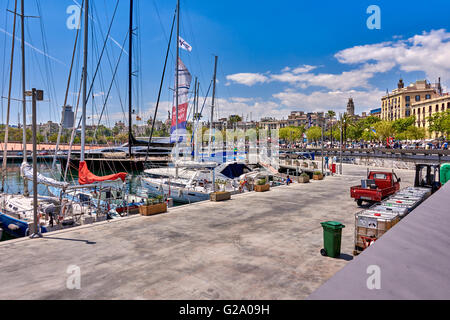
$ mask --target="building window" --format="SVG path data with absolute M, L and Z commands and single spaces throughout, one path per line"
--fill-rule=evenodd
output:
M 436 105 L 435 110 L 437 112 L 439 112 L 439 105 Z
M 432 110 L 432 106 L 429 106 L 429 113 L 431 116 Z
M 447 110 L 450 110 L 450 102 L 448 102 L 447 105 Z
M 426 100 L 431 99 L 431 95 L 429 94 L 428 93 L 425 97 Z
M 441 109 L 442 112 L 446 111 L 445 110 L 445 103 L 443 103 Z
M 410 96 L 406 96 L 405 99 L 406 102 L 410 102 Z
M 417 102 L 420 101 L 420 95 L 416 95 L 415 98 L 416 103 Z
M 410 107 L 410 104 L 408 103 L 406 103 L 406 107 Z

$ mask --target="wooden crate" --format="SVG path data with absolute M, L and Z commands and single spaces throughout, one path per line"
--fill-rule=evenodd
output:
M 358 254 L 364 250 L 366 246 L 364 242 L 363 237 L 371 238 L 372 239 L 377 240 L 390 229 L 400 221 L 400 218 L 398 214 L 394 214 L 377 212 L 369 210 L 365 210 L 360 212 L 355 215 L 355 237 L 354 241 L 355 247 L 354 255 Z M 375 214 L 380 214 L 380 216 L 375 216 Z
M 319 174 L 321 175 L 313 175 L 313 179 L 316 180 L 323 180 L 324 177 L 323 174 Z
M 298 179 L 298 183 L 309 183 L 310 181 L 309 175 L 308 177 L 304 176 L 299 176 Z
M 254 187 L 254 191 L 259 192 L 265 192 L 270 190 L 270 185 L 268 184 L 264 184 L 266 185 L 255 185 Z
M 217 202 L 229 200 L 231 199 L 231 193 L 229 192 L 215 192 L 210 194 L 210 200 L 213 201 Z
M 151 205 L 145 206 L 147 205 L 141 206 L 139 208 L 139 213 L 144 216 L 149 216 L 163 213 L 167 212 L 167 205 L 165 202 L 163 203 Z

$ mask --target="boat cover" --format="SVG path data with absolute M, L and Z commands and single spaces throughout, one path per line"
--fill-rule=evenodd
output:
M 79 164 L 79 184 L 81 185 L 85 185 L 92 184 L 97 182 L 110 181 L 114 181 L 120 179 L 124 182 L 128 173 L 123 172 L 111 175 L 101 177 L 97 176 L 90 172 L 85 161 L 81 161 Z
M 64 182 L 58 181 L 55 180 L 48 177 L 46 177 L 39 173 L 37 173 L 37 180 L 39 184 L 65 189 L 69 186 L 69 184 Z M 21 173 L 23 178 L 32 181 L 33 179 L 33 169 L 31 165 L 27 163 L 23 163 L 21 167 Z

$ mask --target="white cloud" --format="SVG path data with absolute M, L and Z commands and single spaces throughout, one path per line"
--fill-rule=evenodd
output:
M 252 86 L 258 83 L 264 83 L 268 81 L 269 79 L 268 77 L 262 74 L 258 73 L 240 73 L 236 74 L 233 74 L 226 77 L 227 80 L 231 81 L 248 86 Z
M 340 63 L 349 64 L 357 64 L 375 61 L 379 63 L 390 64 L 398 67 L 405 72 L 422 71 L 426 74 L 427 79 L 433 82 L 440 76 L 446 78 L 450 78 L 450 33 L 443 29 L 424 32 L 420 35 L 416 35 L 408 39 L 404 40 L 397 38 L 393 41 L 369 45 L 357 46 L 340 51 L 335 56 Z
M 287 116 L 287 112 L 283 108 L 281 104 L 274 101 L 269 101 L 261 99 L 243 98 L 237 97 L 233 97 L 228 99 L 217 99 L 217 116 L 221 118 L 225 118 L 229 116 L 234 114 L 244 116 L 244 120 L 249 119 L 255 120 L 259 120 L 260 118 L 269 116 L 282 118 Z M 209 120 L 209 115 L 204 119 L 208 118 Z
M 343 91 L 339 90 L 331 91 L 316 91 L 309 94 L 289 90 L 273 95 L 273 97 L 279 100 L 281 105 L 285 106 L 292 111 L 296 110 L 309 112 L 322 111 L 327 111 L 331 109 L 338 112 L 344 112 L 349 98 L 352 97 L 355 104 L 355 108 L 357 113 L 368 111 L 371 109 L 378 108 L 380 103 L 380 98 L 384 92 L 380 90 L 375 89 L 370 91 L 365 91 L 349 90 Z
M 296 68 L 292 71 L 295 74 L 306 73 L 313 70 L 317 68 L 316 66 L 307 65 L 303 65 L 303 66 Z

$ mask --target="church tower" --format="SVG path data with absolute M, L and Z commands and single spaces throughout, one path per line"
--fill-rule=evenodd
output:
M 348 103 L 347 106 L 347 115 L 352 116 L 356 115 L 355 114 L 355 108 L 353 100 L 353 98 L 350 98 Z

